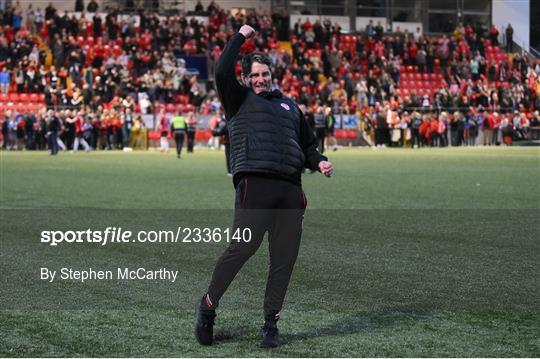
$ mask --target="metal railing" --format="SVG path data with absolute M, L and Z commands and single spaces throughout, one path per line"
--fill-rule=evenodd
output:
M 525 46 L 525 41 L 523 40 L 518 36 L 517 37 L 514 33 L 513 38 L 513 44 L 514 48 L 518 48 L 522 55 L 526 55 L 530 58 L 535 59 L 540 59 L 540 52 L 535 49 L 531 46 Z M 505 37 L 505 42 L 507 41 Z

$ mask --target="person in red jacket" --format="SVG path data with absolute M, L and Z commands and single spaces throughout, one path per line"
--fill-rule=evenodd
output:
M 429 137 L 429 133 L 428 135 L 429 129 L 429 120 L 428 118 L 425 114 L 421 123 L 418 129 L 422 144 L 424 145 L 428 143 Z
M 104 149 L 106 145 L 107 150 L 112 150 L 113 136 L 113 131 L 112 124 L 109 111 L 105 110 L 102 118 L 101 125 L 101 132 L 104 138 L 104 140 L 102 146 Z
M 84 138 L 83 135 L 84 130 L 83 129 L 84 120 L 83 118 L 83 114 L 80 110 L 71 120 L 73 122 L 75 130 L 75 138 L 72 152 L 77 152 L 80 145 L 84 145 L 83 146 L 86 152 L 90 152 L 90 147 Z
M 499 32 L 495 26 L 496 25 L 492 25 L 491 29 L 489 34 L 491 42 L 493 46 L 498 46 L 498 40 Z
M 114 131 L 114 139 L 116 143 L 116 148 L 121 149 L 123 149 L 123 134 L 122 130 L 123 124 L 123 120 L 119 113 L 115 110 L 112 110 L 112 123 Z
M 161 109 L 159 115 L 159 126 L 158 130 L 160 131 L 160 151 L 164 153 L 168 153 L 169 150 L 168 133 L 170 125 L 170 121 L 169 116 L 165 113 L 165 109 Z
M 496 146 L 499 142 L 499 124 L 501 120 L 498 113 L 494 112 L 489 118 L 490 122 L 490 126 L 492 130 L 492 138 L 491 143 Z
M 493 144 L 493 115 L 491 114 L 484 114 L 484 117 L 482 123 L 482 129 L 484 140 L 484 146 L 491 145 Z

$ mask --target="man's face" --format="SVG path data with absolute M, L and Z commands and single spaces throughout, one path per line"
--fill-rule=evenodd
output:
M 271 73 L 269 68 L 266 64 L 262 64 L 257 62 L 253 62 L 251 68 L 251 72 L 247 79 L 249 86 L 253 89 L 256 94 L 266 91 L 271 91 L 272 87 L 272 82 Z

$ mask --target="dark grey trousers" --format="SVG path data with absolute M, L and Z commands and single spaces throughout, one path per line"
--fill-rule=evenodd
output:
M 246 261 L 255 253 L 261 244 L 265 233 L 269 233 L 270 268 L 268 275 L 264 304 L 265 316 L 277 314 L 281 310 L 296 259 L 298 254 L 302 229 L 303 216 L 307 203 L 302 187 L 286 180 L 253 176 L 248 176 L 243 178 L 236 188 L 235 210 L 232 234 L 238 229 L 242 231 L 248 227 L 251 232 L 251 239 L 247 242 L 243 240 L 232 240 L 229 246 L 219 259 L 215 267 L 210 285 L 207 292 L 213 308 L 217 307 L 222 296 Z

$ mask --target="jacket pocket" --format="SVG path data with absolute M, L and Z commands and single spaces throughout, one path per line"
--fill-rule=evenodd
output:
M 241 207 L 240 208 L 244 207 L 247 202 L 247 185 L 248 187 L 247 181 L 247 177 L 244 177 L 238 184 L 236 188 L 235 201 L 236 205 Z

